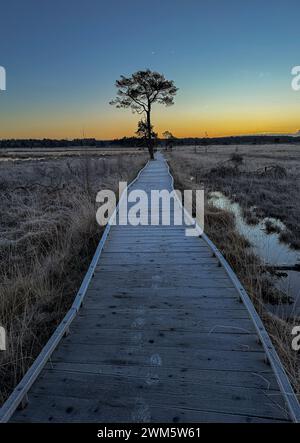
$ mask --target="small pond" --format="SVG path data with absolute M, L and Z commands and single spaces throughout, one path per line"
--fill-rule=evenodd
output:
M 293 266 L 300 263 L 300 252 L 292 250 L 285 244 L 279 241 L 279 233 L 267 233 L 266 228 L 266 222 L 270 222 L 281 230 L 285 230 L 285 225 L 279 220 L 271 218 L 265 218 L 256 225 L 249 225 L 245 220 L 242 214 L 242 210 L 239 204 L 232 201 L 220 192 L 211 192 L 209 198 L 209 200 L 215 207 L 228 210 L 234 214 L 237 229 L 251 244 L 254 252 L 261 260 L 264 264 L 272 266 Z M 268 305 L 268 308 L 278 315 L 282 317 L 294 315 L 300 315 L 300 272 L 292 270 L 284 270 L 281 277 L 271 276 L 277 288 L 293 299 L 293 304 Z

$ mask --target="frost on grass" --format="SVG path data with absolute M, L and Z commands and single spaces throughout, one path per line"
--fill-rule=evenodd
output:
M 0 163 L 0 183 L 1 207 L 0 230 L 0 325 L 5 326 L 7 333 L 7 352 L 1 353 L 0 368 L 1 387 L 0 402 L 4 400 L 34 360 L 41 349 L 70 306 L 89 264 L 101 235 L 101 229 L 96 222 L 95 195 L 102 188 L 117 189 L 119 180 L 131 181 L 145 162 L 145 155 L 139 154 L 102 157 L 63 158 L 56 160 Z
M 300 249 L 300 206 L 299 202 L 300 152 L 298 145 L 247 145 L 231 146 L 209 146 L 209 150 L 204 146 L 178 148 L 168 155 L 177 190 L 204 187 L 207 196 L 212 192 L 220 191 L 233 201 L 238 202 L 248 223 L 256 224 L 261 220 L 269 217 L 278 221 L 278 225 L 268 223 L 265 228 L 270 232 L 279 231 L 279 226 L 286 226 L 285 230 L 280 230 L 280 239 L 295 249 Z M 291 332 L 295 324 L 299 324 L 299 318 L 290 318 L 286 321 L 279 318 L 265 309 L 265 302 L 279 303 L 283 302 L 282 295 L 274 286 L 259 259 L 253 254 L 246 239 L 238 233 L 232 213 L 213 207 L 207 202 L 205 208 L 205 231 L 218 247 L 235 271 L 248 292 L 259 314 L 263 320 L 288 374 L 297 392 L 300 393 L 299 354 L 291 349 Z

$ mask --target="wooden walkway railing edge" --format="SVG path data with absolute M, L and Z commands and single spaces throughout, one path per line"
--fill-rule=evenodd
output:
M 205 241 L 212 251 L 212 254 L 218 259 L 220 264 L 224 269 L 238 292 L 241 301 L 245 306 L 254 325 L 260 342 L 264 349 L 266 355 L 266 359 L 272 367 L 280 389 L 284 398 L 293 422 L 300 423 L 300 407 L 299 402 L 277 352 L 274 347 L 268 333 L 249 296 L 233 270 L 222 254 L 214 244 L 203 231 L 203 230 L 187 211 L 183 206 L 183 210 L 187 218 L 194 223 L 199 232 L 199 236 Z M 166 160 L 167 168 L 172 181 L 172 186 L 174 190 L 174 179 L 170 171 L 169 165 Z M 181 202 L 176 193 L 174 193 L 180 205 Z

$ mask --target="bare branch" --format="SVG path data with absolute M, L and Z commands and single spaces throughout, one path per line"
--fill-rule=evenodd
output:
M 174 102 L 174 98 L 178 90 L 173 81 L 166 79 L 163 74 L 147 69 L 144 71 L 138 71 L 134 73 L 129 77 L 122 76 L 115 83 L 117 90 L 117 97 L 109 103 L 119 108 L 131 108 L 132 111 L 140 114 L 145 113 L 146 115 L 146 122 L 144 122 L 147 134 L 148 146 L 151 158 L 153 158 L 153 145 L 152 140 L 154 132 L 152 131 L 151 118 L 151 112 L 152 104 L 156 102 L 168 106 L 172 105 Z

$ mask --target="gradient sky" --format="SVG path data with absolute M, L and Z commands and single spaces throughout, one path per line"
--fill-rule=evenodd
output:
M 0 8 L 0 64 L 7 70 L 7 91 L 0 93 L 0 138 L 21 138 L 34 137 L 71 138 L 84 136 L 105 139 L 134 134 L 139 116 L 128 110 L 118 110 L 109 105 L 109 100 L 115 96 L 114 81 L 122 74 L 127 75 L 139 69 L 149 68 L 163 73 L 180 88 L 173 107 L 155 106 L 153 116 L 154 128 L 160 132 L 170 130 L 177 136 L 204 136 L 205 132 L 210 136 L 273 132 L 293 133 L 300 128 L 300 93 L 291 89 L 291 67 L 300 64 L 300 0 L 147 0 L 9 0 L 2 0 Z

